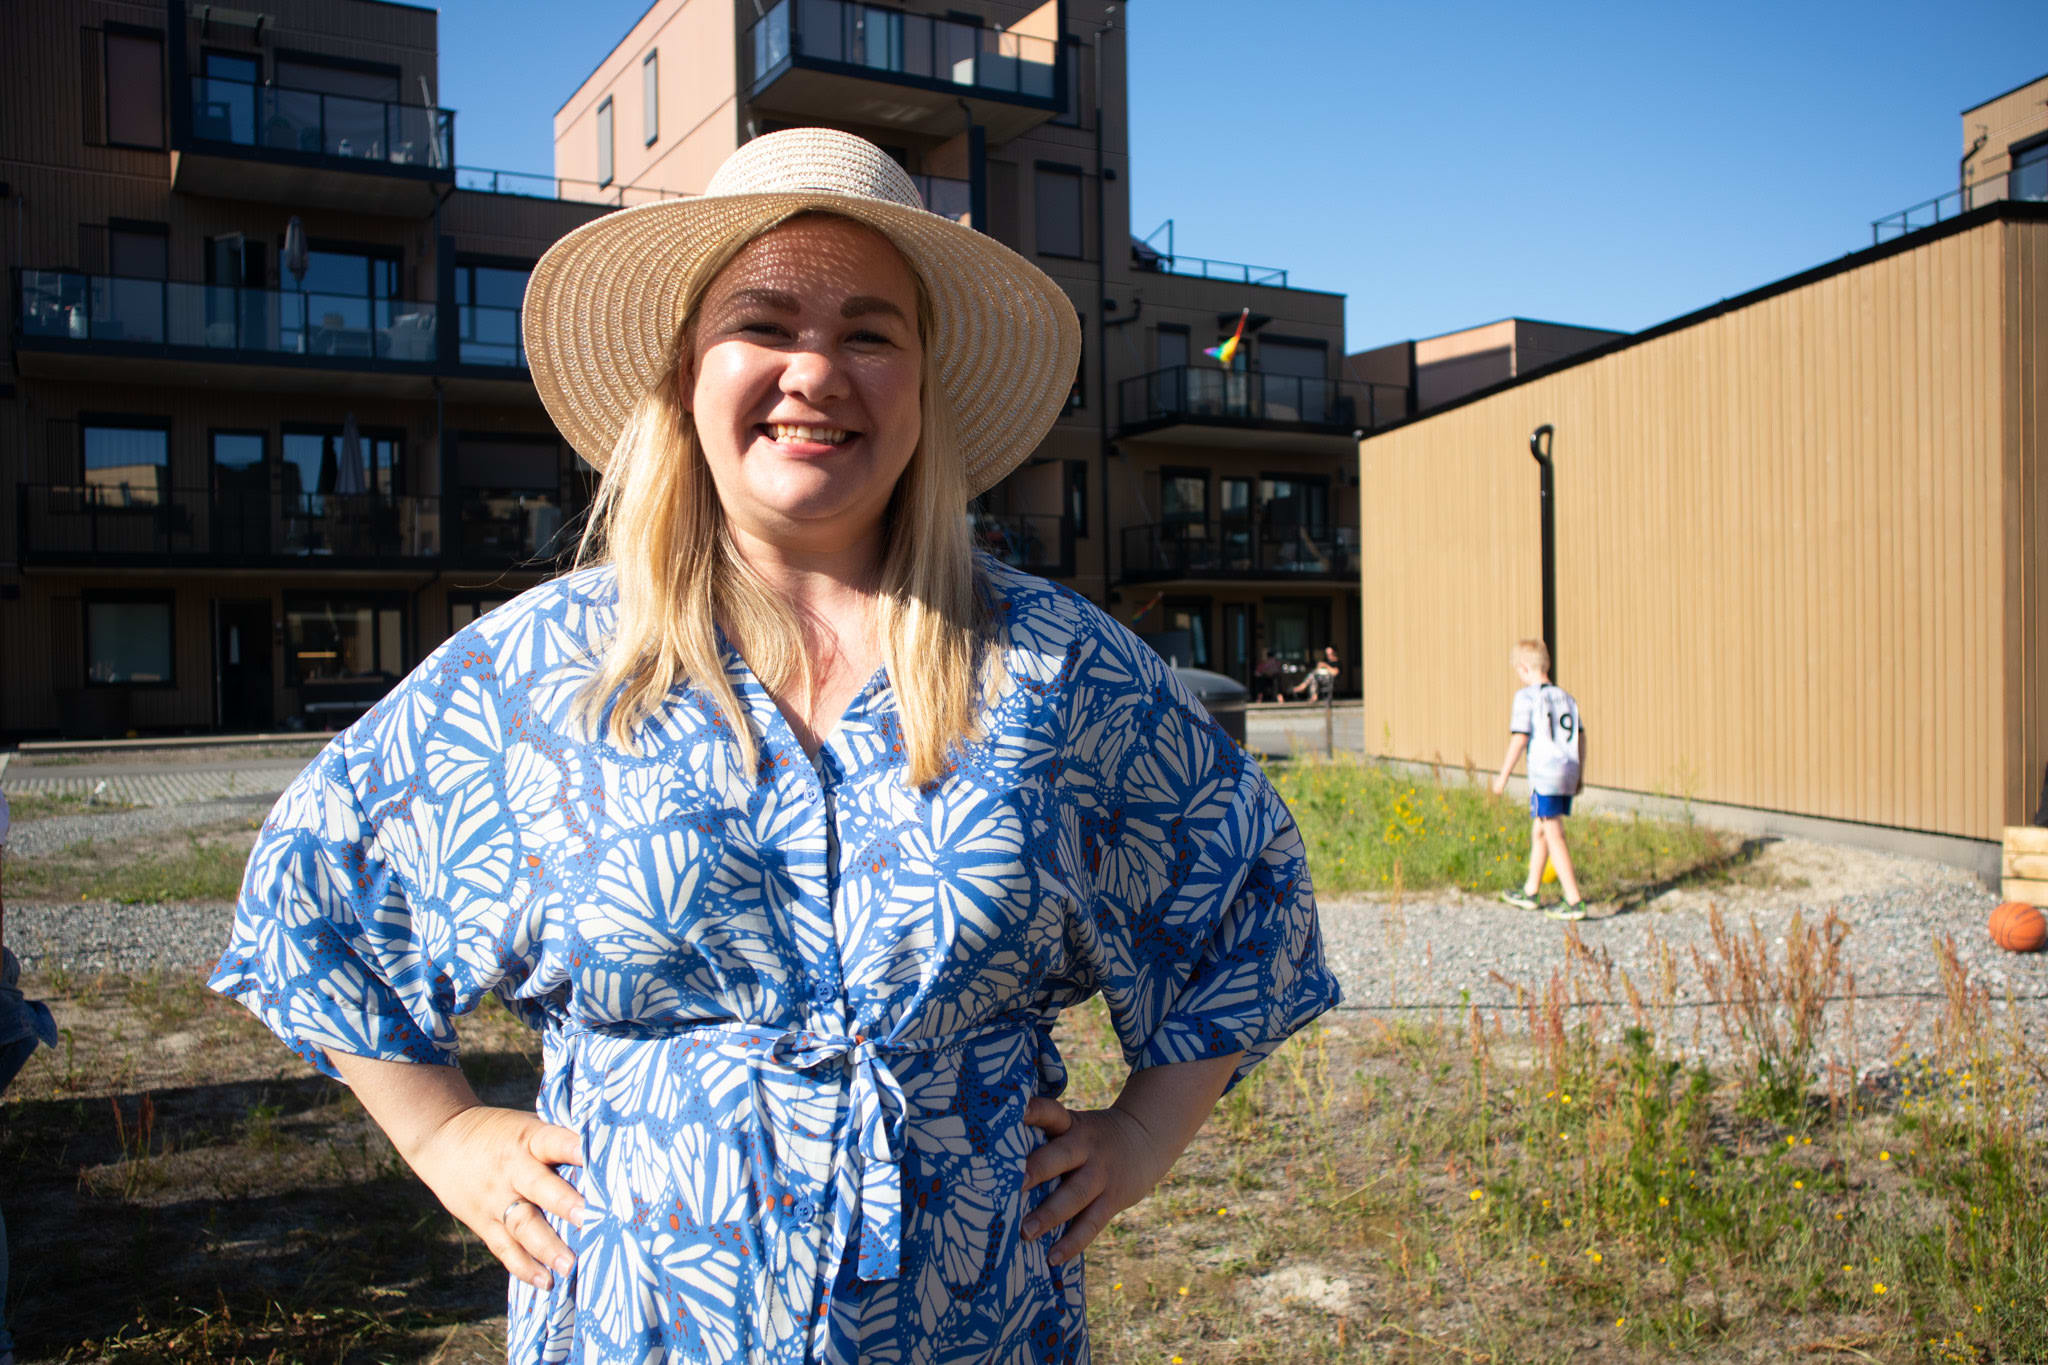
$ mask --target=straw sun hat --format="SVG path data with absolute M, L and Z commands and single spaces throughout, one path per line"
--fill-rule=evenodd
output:
M 560 238 L 534 267 L 524 299 L 523 331 L 532 379 L 557 426 L 581 455 L 599 470 L 607 463 L 638 400 L 659 381 L 683 305 L 704 272 L 768 226 L 804 210 L 826 210 L 871 226 L 892 241 L 924 284 L 936 317 L 935 333 L 924 344 L 937 357 L 938 383 L 949 408 L 971 495 L 991 487 L 1030 454 L 1061 411 L 1075 376 L 1081 345 L 1076 311 L 1065 293 L 1037 267 L 986 235 L 926 210 L 911 180 L 892 158 L 862 138 L 828 129 L 802 128 L 765 135 L 743 145 L 726 160 L 700 198 L 656 202 L 608 214 Z

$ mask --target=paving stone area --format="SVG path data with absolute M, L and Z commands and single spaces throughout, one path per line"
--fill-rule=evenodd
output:
M 274 758 L 214 766 L 149 767 L 130 763 L 40 767 L 12 764 L 0 778 L 0 788 L 10 796 L 27 795 L 90 798 L 96 791 L 103 800 L 141 806 L 158 807 L 254 796 L 277 796 L 306 765 L 308 758 Z

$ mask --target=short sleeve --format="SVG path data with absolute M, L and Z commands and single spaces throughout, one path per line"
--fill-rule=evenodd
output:
M 1512 704 L 1510 730 L 1511 734 L 1533 735 L 1535 727 L 1535 698 L 1532 689 L 1523 688 L 1515 693 Z
M 452 990 L 417 940 L 405 890 L 383 855 L 348 774 L 349 733 L 331 745 L 287 788 L 262 828 L 246 869 L 229 944 L 209 982 L 211 988 L 239 1001 L 323 1074 L 339 1077 L 325 1050 L 381 1059 L 453 1065 Z
M 1141 643 L 1130 637 L 1128 650 L 1105 651 L 1093 687 L 1082 697 L 1081 736 L 1067 761 L 1078 774 L 1071 813 L 1073 845 L 1086 866 L 1079 880 L 1087 902 L 1072 918 L 1075 954 L 1105 997 L 1128 1064 L 1135 1069 L 1242 1052 L 1232 1085 L 1293 1033 L 1339 1001 L 1339 986 L 1325 965 L 1319 920 L 1302 840 L 1287 809 L 1251 757 L 1227 736 Z

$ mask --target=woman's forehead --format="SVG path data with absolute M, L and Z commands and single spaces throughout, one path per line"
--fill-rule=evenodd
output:
M 876 297 L 894 303 L 906 317 L 914 317 L 918 287 L 915 275 L 896 247 L 879 231 L 844 218 L 812 213 L 784 223 L 753 239 L 713 278 L 705 299 L 711 305 L 744 297 L 753 301 L 833 304 L 852 296 Z

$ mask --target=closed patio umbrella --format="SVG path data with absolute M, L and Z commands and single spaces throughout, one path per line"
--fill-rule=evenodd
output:
M 293 216 L 287 224 L 281 257 L 282 263 L 301 287 L 308 267 L 308 250 L 304 228 L 300 218 Z
M 369 491 L 364 461 L 363 444 L 353 411 L 345 416 L 334 489 L 337 494 L 361 494 Z

